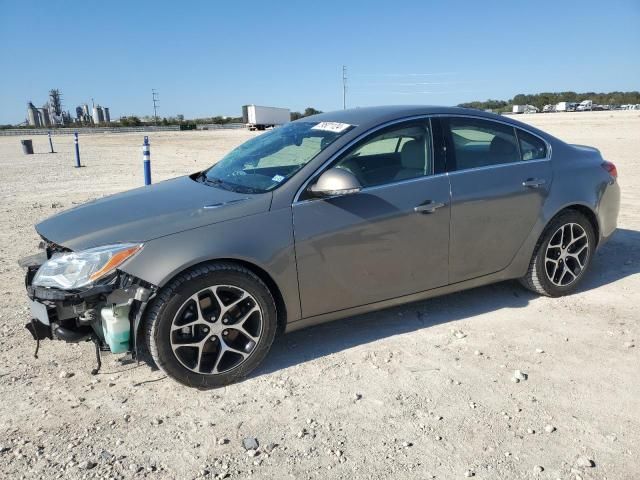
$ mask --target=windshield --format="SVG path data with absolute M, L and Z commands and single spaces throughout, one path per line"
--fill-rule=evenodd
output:
M 216 164 L 201 174 L 197 180 L 241 193 L 263 193 L 273 190 L 285 182 L 319 153 L 354 126 L 332 122 L 293 122 L 260 135 L 244 143 L 232 151 Z

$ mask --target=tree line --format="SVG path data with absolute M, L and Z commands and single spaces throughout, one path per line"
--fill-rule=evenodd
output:
M 184 115 L 180 114 L 172 117 L 162 117 L 157 119 L 158 125 L 166 126 L 173 125 L 179 125 L 182 127 L 194 126 L 200 124 L 217 124 L 222 125 L 232 123 L 243 123 L 242 117 L 227 117 L 219 116 L 199 118 L 185 120 Z M 141 118 L 137 116 L 124 116 L 119 119 L 120 126 L 132 126 L 155 125 L 156 119 L 150 116 L 146 116 Z M 321 113 L 323 112 L 312 107 L 307 107 L 302 113 L 297 111 L 291 112 L 290 116 L 292 121 L 309 116 Z
M 175 115 L 177 116 L 165 117 L 158 117 L 157 124 L 163 126 L 178 125 L 215 124 L 242 123 L 242 117 L 226 117 L 220 116 L 191 119 L 185 120 L 184 115 Z M 157 120 L 153 117 L 147 116 L 141 118 L 137 116 L 124 116 L 119 119 L 120 126 L 132 126 L 155 125 Z
M 197 124 L 217 124 L 222 125 L 232 123 L 243 123 L 243 117 L 230 117 L 218 116 L 190 119 L 185 119 L 184 115 L 179 114 L 174 116 L 156 118 L 152 116 L 138 116 L 132 115 L 120 117 L 117 122 L 111 122 L 109 126 L 114 127 L 120 126 L 125 127 L 147 126 L 158 125 L 165 126 L 176 125 L 180 126 L 181 130 L 188 130 L 195 129 Z M 295 111 L 290 113 L 291 122 L 305 117 L 322 113 L 323 112 L 313 107 L 308 107 L 302 112 Z M 16 126 L 8 124 L 9 125 L 0 125 L 0 129 L 16 128 Z M 32 127 L 24 126 L 19 128 L 36 128 Z
M 550 104 L 554 105 L 560 102 L 573 102 L 578 103 L 584 100 L 592 100 L 595 104 L 604 105 L 612 105 L 635 104 L 640 103 L 640 91 L 621 92 L 617 91 L 605 93 L 588 92 L 578 93 L 571 91 L 563 92 L 529 94 L 521 94 L 515 95 L 511 100 L 495 100 L 491 99 L 484 101 L 476 101 L 458 104 L 460 107 L 480 109 L 490 109 L 495 112 L 500 112 L 511 111 L 512 105 L 531 105 L 535 106 L 541 110 L 546 105 Z
M 290 116 L 292 121 L 298 120 L 298 119 L 313 115 L 319 114 L 323 112 L 312 107 L 307 107 L 304 111 L 303 113 L 297 112 L 291 112 Z

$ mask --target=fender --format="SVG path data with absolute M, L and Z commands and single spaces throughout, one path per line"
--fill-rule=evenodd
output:
M 287 313 L 287 322 L 298 320 L 301 314 L 294 246 L 291 208 L 284 208 L 201 227 L 158 238 L 145 243 L 141 251 L 120 268 L 125 272 L 161 288 L 179 273 L 197 264 L 221 259 L 238 261 L 256 266 L 268 274 L 279 291 Z

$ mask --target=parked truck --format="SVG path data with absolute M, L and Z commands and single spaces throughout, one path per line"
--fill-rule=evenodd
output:
M 514 114 L 518 114 L 523 113 L 527 114 L 532 113 L 538 113 L 539 111 L 540 110 L 536 107 L 532 105 L 513 105 L 512 112 Z
M 560 102 L 556 104 L 555 109 L 556 112 L 572 112 L 576 111 L 576 106 L 577 108 L 578 104 L 574 102 Z
M 243 121 L 249 130 L 264 130 L 265 128 L 272 127 L 284 124 L 290 122 L 290 109 L 284 108 L 252 105 L 244 105 L 242 108 Z
M 584 100 L 577 106 L 576 111 L 590 111 L 594 109 L 593 107 L 594 107 L 592 100 Z

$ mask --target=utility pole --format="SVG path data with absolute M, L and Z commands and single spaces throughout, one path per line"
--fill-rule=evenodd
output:
M 152 94 L 153 104 L 154 114 L 155 124 L 157 127 L 158 123 L 158 118 L 157 113 L 158 101 L 159 99 L 158 94 L 155 89 L 152 89 Z
M 346 100 L 347 80 L 346 69 L 346 65 L 342 65 L 342 79 L 343 99 L 343 109 L 346 109 Z

